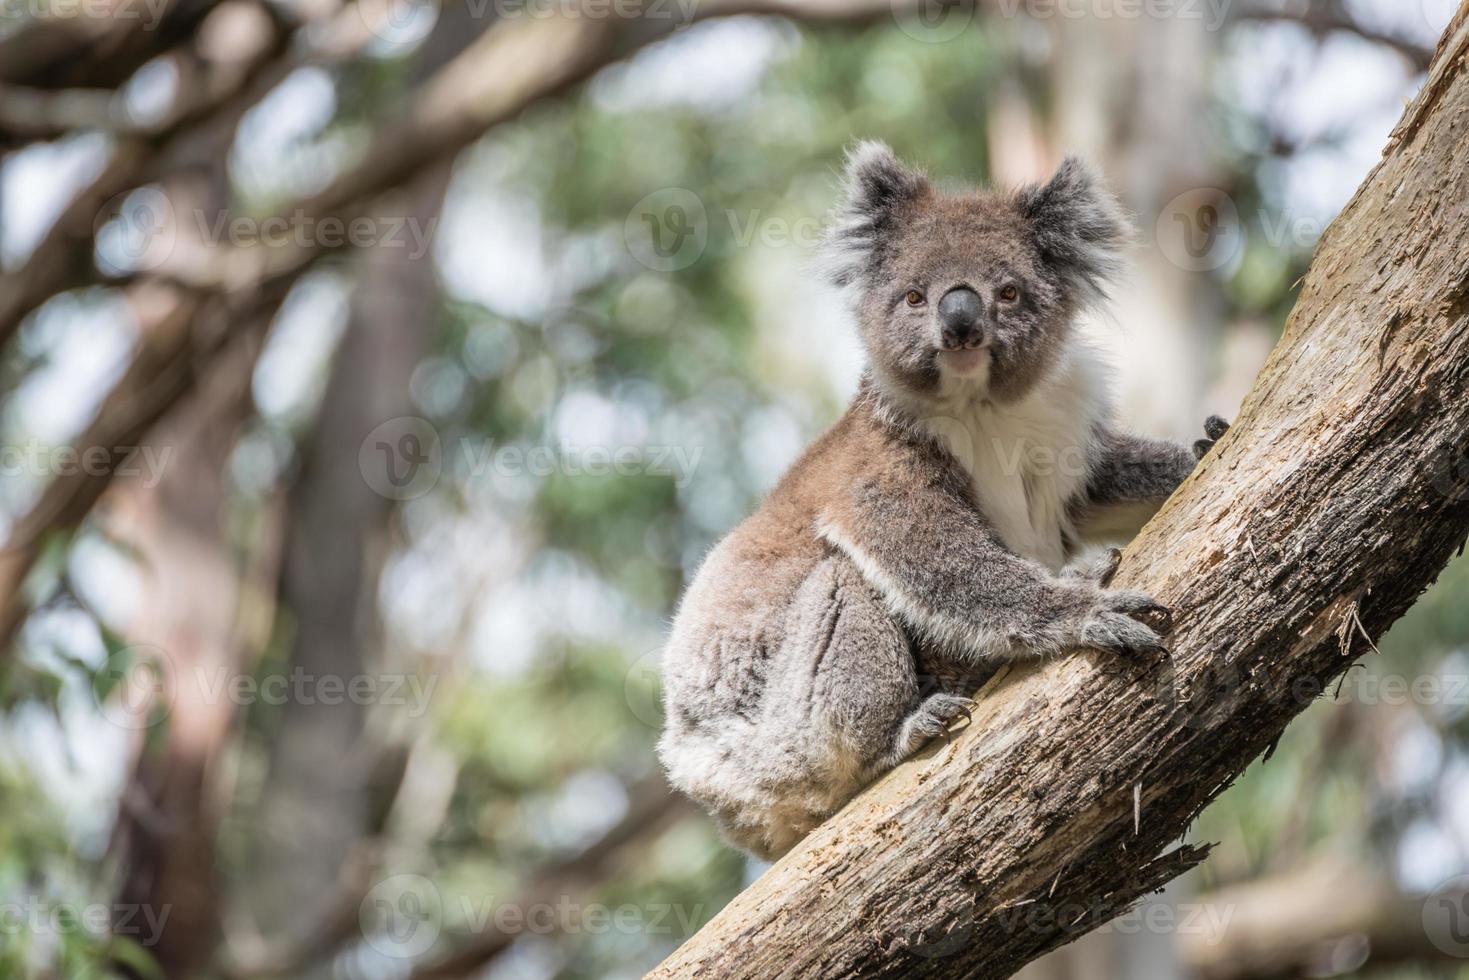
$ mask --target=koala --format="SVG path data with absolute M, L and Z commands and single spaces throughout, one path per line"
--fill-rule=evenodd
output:
M 711 550 L 682 598 L 663 657 L 666 723 L 657 751 L 672 784 L 707 807 L 730 843 L 768 861 L 780 856 L 869 783 L 969 714 L 979 682 L 1000 664 L 1083 648 L 1131 656 L 1160 651 L 1172 614 L 1147 594 L 1105 588 L 1115 562 L 1078 559 L 1083 547 L 1136 534 L 1228 426 L 1212 417 L 1194 448 L 1127 433 L 1114 422 L 1100 359 L 1073 328 L 1078 313 L 1103 301 L 1131 232 L 1120 208 L 1085 163 L 1070 157 L 1048 182 L 1014 191 L 941 192 L 880 143 L 858 145 L 847 158 L 842 196 L 822 247 L 826 274 L 849 296 L 868 363 L 851 406 L 799 459 L 758 510 Z

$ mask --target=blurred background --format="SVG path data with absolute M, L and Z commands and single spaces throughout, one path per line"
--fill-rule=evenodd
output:
M 1206 413 L 1233 416 L 1279 333 L 1317 238 L 1372 167 L 1456 5 L 1449 0 L 883 0 L 2 0 L 0 14 L 0 977 L 633 978 L 657 963 L 761 870 L 721 843 L 702 813 L 666 791 L 652 752 L 661 721 L 657 649 L 682 588 L 711 544 L 745 515 L 854 391 L 861 359 L 846 313 L 808 267 L 846 146 L 877 137 L 942 180 L 1012 183 L 1043 178 L 1071 150 L 1092 156 L 1138 219 L 1139 245 L 1111 316 L 1089 327 L 1112 354 L 1124 417 L 1140 431 L 1192 438 Z M 1458 563 L 1342 685 L 1326 693 L 1201 820 L 1193 837 L 1219 843 L 1208 865 L 1124 919 L 1028 968 L 1033 978 L 1469 977 L 1469 566 Z M 1441 907 L 1454 929 L 1424 927 Z

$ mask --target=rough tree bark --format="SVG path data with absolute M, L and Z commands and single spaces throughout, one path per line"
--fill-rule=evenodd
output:
M 1208 847 L 1166 849 L 1319 692 L 1415 601 L 1469 534 L 1469 135 L 1469 6 L 1464 4 L 1441 41 L 1428 81 L 1391 137 L 1383 159 L 1321 242 L 1295 312 L 1232 430 L 1128 550 L 1116 584 L 1157 595 L 1179 613 L 1169 661 L 1149 664 L 1087 654 L 1010 670 L 988 685 L 971 725 L 949 743 L 933 746 L 861 795 L 772 868 L 653 973 L 655 977 L 884 976 L 1000 977 L 1119 914 L 1141 896 L 1203 860 Z

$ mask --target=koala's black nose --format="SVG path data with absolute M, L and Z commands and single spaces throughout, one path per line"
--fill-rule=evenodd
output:
M 977 293 L 967 287 L 956 287 L 945 293 L 938 302 L 937 311 L 944 348 L 950 350 L 965 348 L 975 349 L 983 344 L 982 302 Z

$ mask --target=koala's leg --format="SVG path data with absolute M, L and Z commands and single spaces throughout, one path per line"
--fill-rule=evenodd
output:
M 844 555 L 832 555 L 818 564 L 802 584 L 791 608 L 785 640 L 778 652 L 765 692 L 764 711 L 751 737 L 760 762 L 757 771 L 779 803 L 763 816 L 771 852 L 782 853 L 858 792 L 862 787 L 936 735 L 974 704 L 969 699 L 941 692 L 922 697 L 910 639 L 874 589 Z
M 1197 441 L 1192 449 L 1170 441 L 1137 436 L 1107 428 L 1097 431 L 1093 452 L 1088 460 L 1088 479 L 1085 494 L 1074 509 L 1074 523 L 1083 540 L 1093 542 L 1125 540 L 1135 535 L 1194 469 L 1198 461 L 1228 429 L 1228 424 L 1216 416 L 1205 422 L 1206 439 Z

